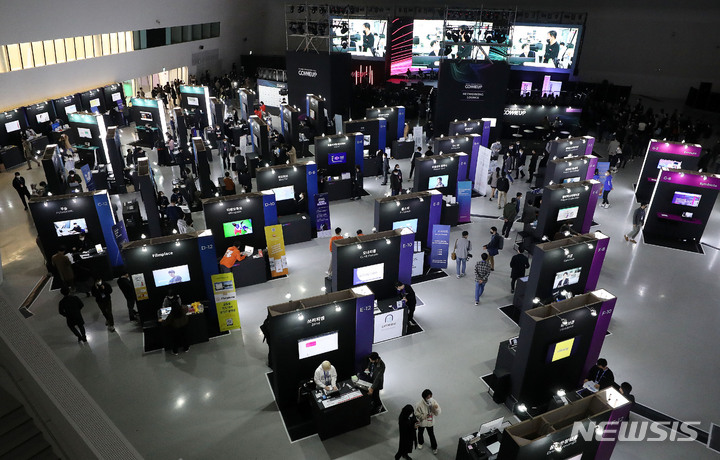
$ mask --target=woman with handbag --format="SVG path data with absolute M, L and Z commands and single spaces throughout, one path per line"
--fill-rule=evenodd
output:
M 469 253 L 472 249 L 472 245 L 468 238 L 468 231 L 463 231 L 461 237 L 456 240 L 453 252 L 451 254 L 451 258 L 456 261 L 456 276 L 458 279 L 466 275 L 466 264 Z

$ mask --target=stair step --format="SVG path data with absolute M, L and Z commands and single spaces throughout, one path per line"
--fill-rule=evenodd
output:
M 5 433 L 0 434 L 0 456 L 5 454 L 25 442 L 37 435 L 40 432 L 34 424 L 33 420 L 30 419 Z
M 27 460 L 34 459 L 36 455 L 48 449 L 50 446 L 39 431 L 36 435 L 3 455 L 0 459 Z
M 60 460 L 60 458 L 52 449 L 50 445 L 48 445 L 46 449 L 34 455 L 32 460 Z
M 20 402 L 14 398 L 7 392 L 0 387 L 0 417 L 12 411 L 21 406 Z
M 31 419 L 25 410 L 24 407 L 20 406 L 11 412 L 4 415 L 0 418 L 0 434 L 4 434 Z

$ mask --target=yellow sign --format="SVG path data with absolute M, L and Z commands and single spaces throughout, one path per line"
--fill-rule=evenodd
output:
M 144 274 L 140 273 L 141 274 L 133 274 L 131 277 L 133 284 L 135 292 L 136 298 L 138 301 L 145 300 L 149 299 L 147 287 L 145 283 Z
M 231 273 L 214 274 L 211 277 L 216 308 L 219 324 L 220 331 L 227 331 L 241 328 L 235 290 L 233 274 Z
M 575 338 L 573 338 L 560 342 L 555 345 L 554 354 L 553 352 L 552 362 L 565 358 L 571 355 L 572 350 Z
M 288 271 L 287 261 L 285 253 L 284 239 L 282 229 L 282 225 L 273 225 L 271 226 L 266 226 L 265 231 L 270 269 L 272 277 L 277 277 L 289 274 Z

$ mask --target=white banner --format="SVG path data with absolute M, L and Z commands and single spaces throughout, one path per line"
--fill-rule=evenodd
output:
M 488 193 L 488 187 L 487 183 L 489 175 L 491 152 L 489 148 L 483 146 L 479 146 L 475 175 L 474 190 L 481 195 L 484 196 Z

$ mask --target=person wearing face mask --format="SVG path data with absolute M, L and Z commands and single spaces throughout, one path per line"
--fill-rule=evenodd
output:
M 82 252 L 90 250 L 94 246 L 90 240 L 84 232 L 79 234 L 78 241 L 72 249 L 77 252 Z
M 392 172 L 390 180 L 391 186 L 391 195 L 395 196 L 400 194 L 402 186 L 402 179 L 403 181 L 402 174 L 399 164 L 396 164 Z
M 431 390 L 425 389 L 422 393 L 422 400 L 417 403 L 415 407 L 415 415 L 419 423 L 418 430 L 418 449 L 422 449 L 424 442 L 424 431 L 427 430 L 430 441 L 433 454 L 437 454 L 438 447 L 434 431 L 434 423 L 435 417 L 441 413 L 441 408 L 434 398 Z
M 98 306 L 106 320 L 106 324 L 109 332 L 115 332 L 111 298 L 112 287 L 99 276 L 97 276 L 90 292 L 97 302 Z

